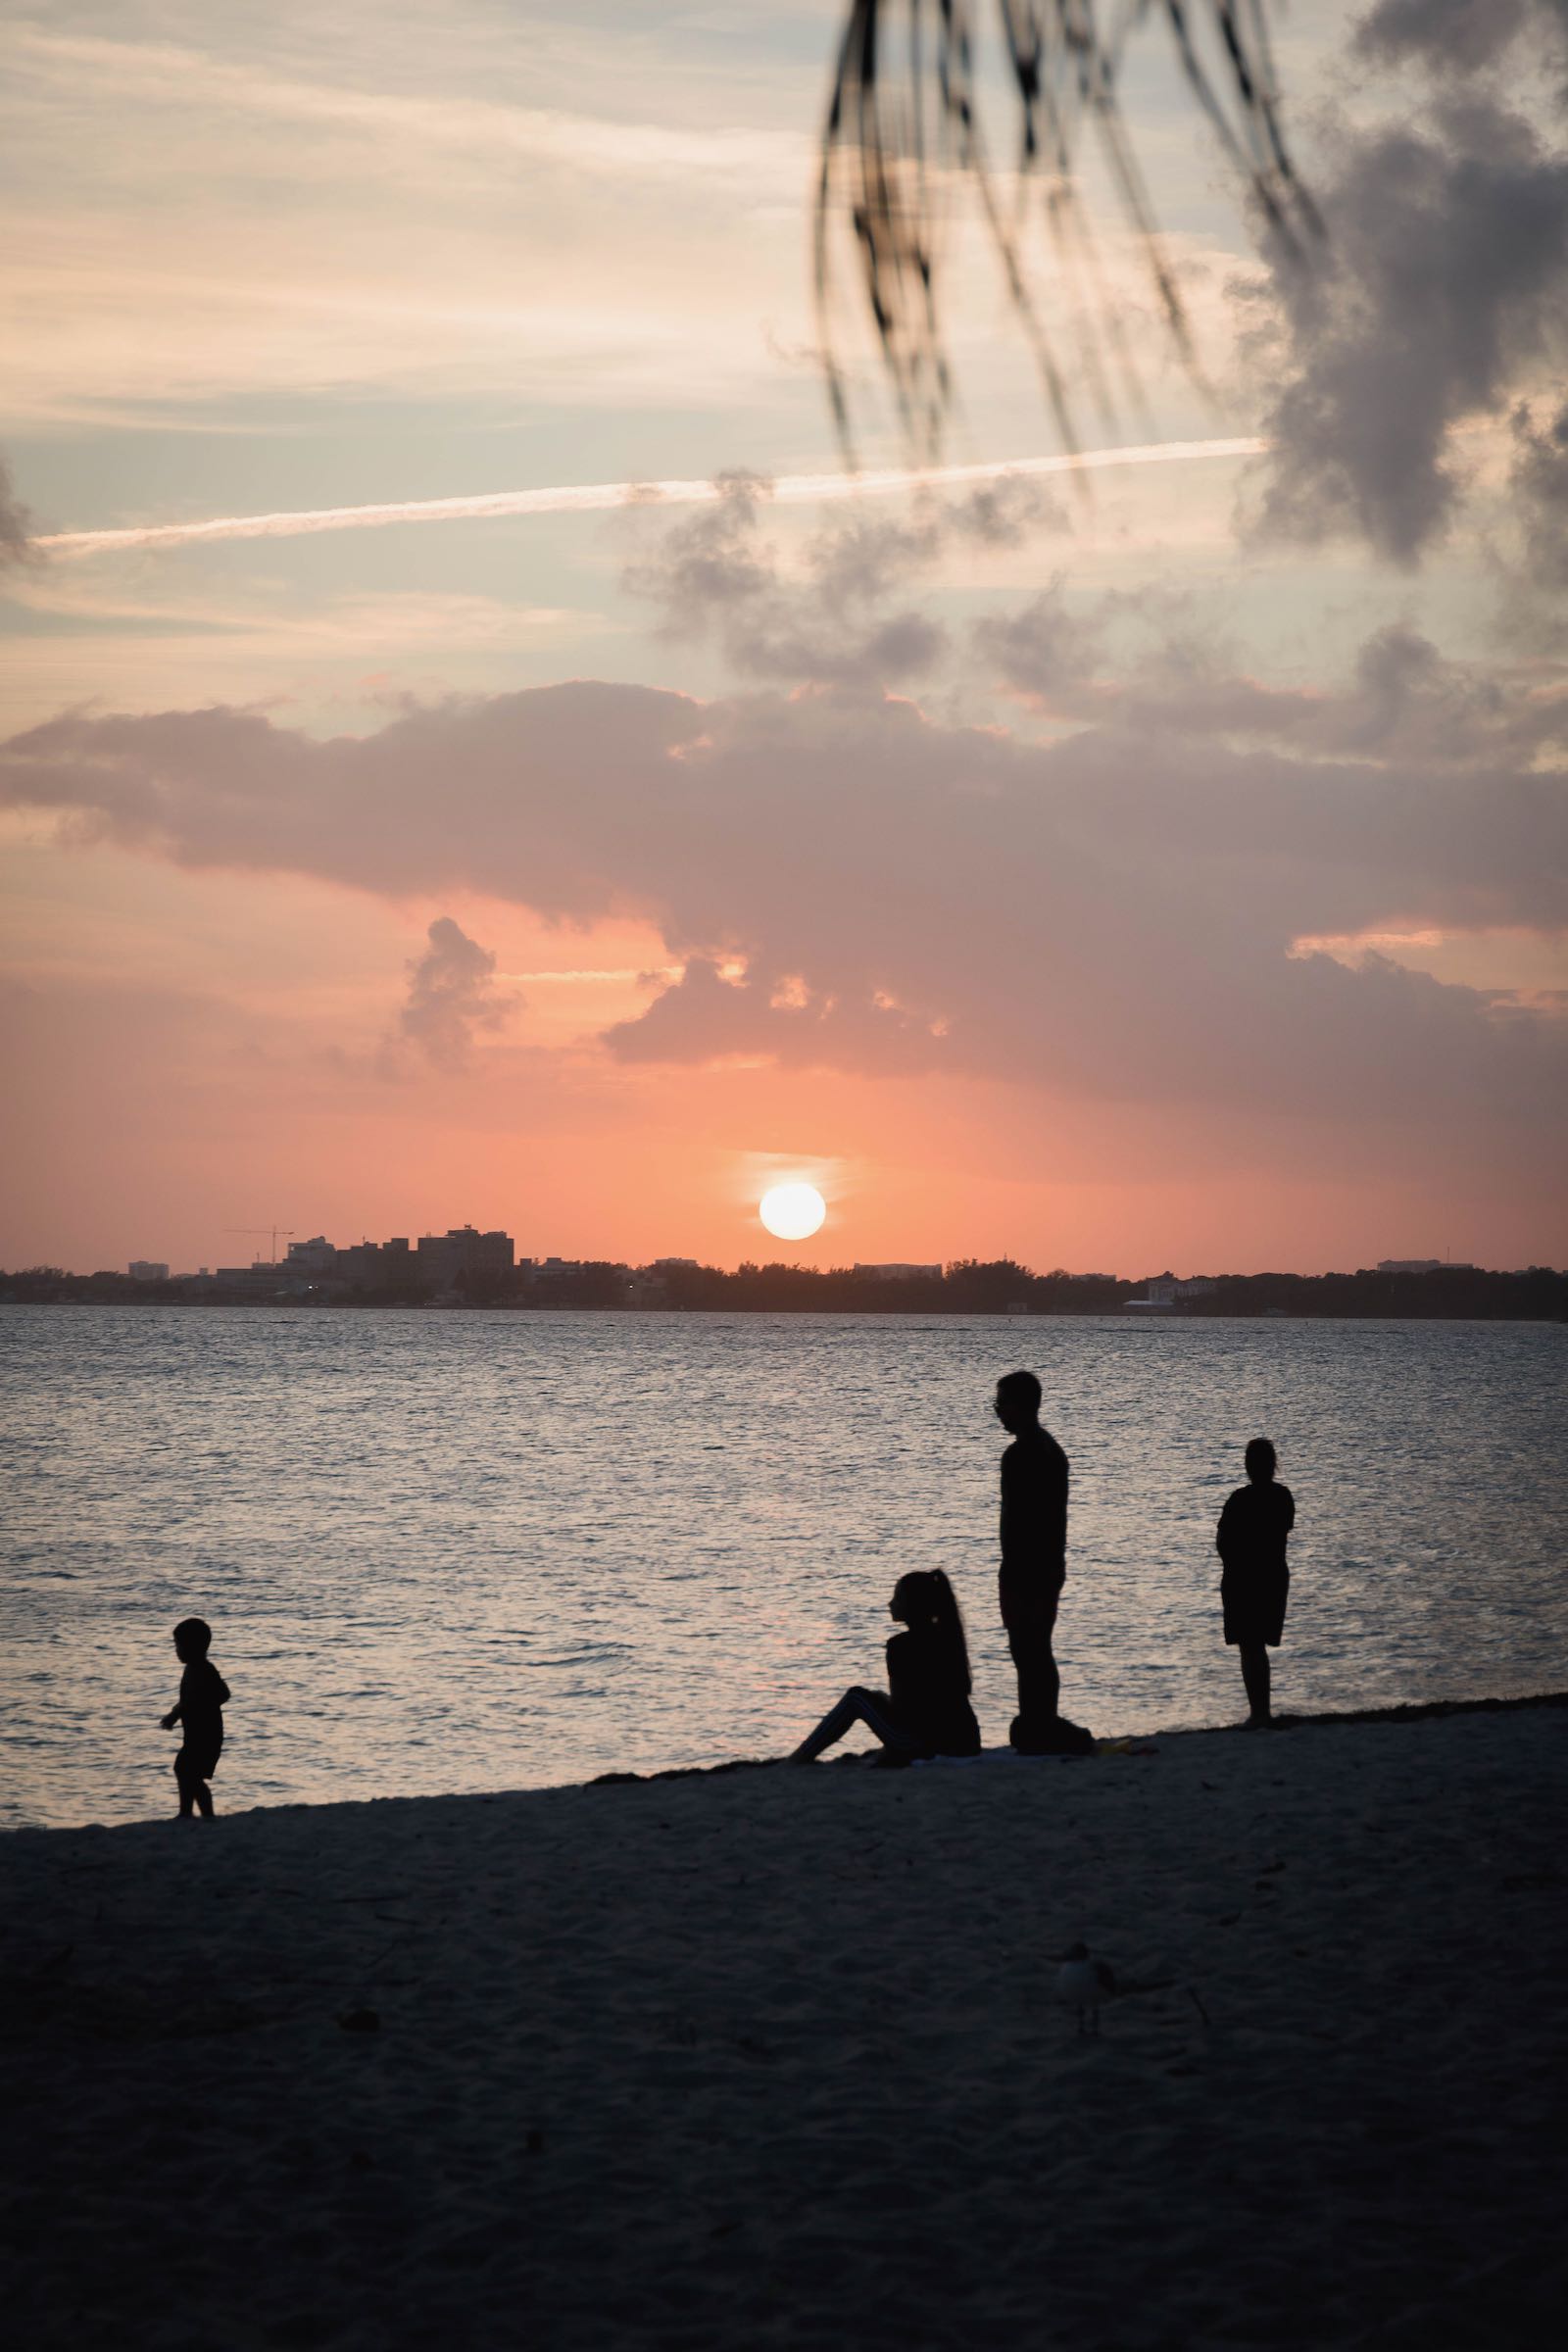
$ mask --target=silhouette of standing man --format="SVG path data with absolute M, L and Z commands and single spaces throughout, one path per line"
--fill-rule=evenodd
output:
M 1040 1423 L 1041 1386 L 1034 1374 L 1022 1369 L 1004 1376 L 998 1383 L 994 1410 L 1013 1440 L 1002 1456 L 1000 1607 L 1017 1676 L 1019 1712 L 1009 1734 L 1014 1747 L 1051 1746 L 1057 1736 L 1060 1681 L 1052 1646 L 1057 1608 L 1064 1581 L 1069 1467 L 1063 1448 Z

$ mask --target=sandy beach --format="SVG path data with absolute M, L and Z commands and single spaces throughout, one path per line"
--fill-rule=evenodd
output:
M 760 1769 L 514 1794 L 231 1813 L 217 1823 L 15 1834 L 0 1844 L 8 2159 L 6 2296 L 18 2342 L 133 2346 L 1161 2346 L 1523 2344 L 1544 2339 L 1568 2290 L 1561 2226 L 1568 1705 L 1549 1700 L 1407 1720 L 1313 1722 L 1268 1738 L 1222 1730 L 1161 1737 L 1153 1752 L 872 1771 L 857 1765 Z M 1056 1956 L 1082 1936 L 1135 1985 L 1088 2038 L 1053 1996 Z

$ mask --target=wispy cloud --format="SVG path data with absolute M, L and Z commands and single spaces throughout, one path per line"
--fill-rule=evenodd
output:
M 94 421 L 175 401 L 183 406 L 396 383 L 431 398 L 485 394 L 604 406 L 651 387 L 718 407 L 770 370 L 759 315 L 789 317 L 799 285 L 799 213 L 811 116 L 778 91 L 707 82 L 699 99 L 668 56 L 627 72 L 637 33 L 609 45 L 590 24 L 562 27 L 478 1 L 385 15 L 355 0 L 341 10 L 198 11 L 126 0 L 108 36 L 65 27 L 86 10 L 8 27 L 0 115 L 9 188 L 0 303 L 28 323 L 0 353 L 0 403 L 11 416 Z M 201 32 L 182 44 L 166 36 L 181 20 Z
M 659 175 L 715 175 L 743 185 L 751 202 L 767 189 L 797 195 L 810 153 L 809 137 L 753 125 L 686 126 L 535 107 L 469 96 L 412 96 L 392 90 L 294 78 L 178 45 L 45 32 L 32 27 L 12 34 L 12 65 L 68 80 L 78 91 L 84 81 L 109 83 L 120 106 L 132 99 L 226 117 L 258 116 L 318 130 L 327 127 L 374 142 L 394 141 L 398 170 L 408 171 L 408 142 L 468 155 L 483 152 L 624 180 Z

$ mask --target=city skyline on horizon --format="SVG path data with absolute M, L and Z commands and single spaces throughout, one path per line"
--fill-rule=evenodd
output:
M 805 1272 L 877 1277 L 943 1276 L 956 1266 L 1011 1264 L 1034 1277 L 1063 1275 L 1072 1280 L 1134 1283 L 1173 1279 L 1184 1282 L 1268 1273 L 1310 1279 L 1326 1274 L 1440 1271 L 1517 1273 L 1559 1270 L 1543 1260 L 1512 1267 L 1493 1267 L 1449 1254 L 1370 1257 L 1338 1267 L 1303 1268 L 1282 1265 L 1246 1269 L 1220 1264 L 1178 1271 L 1173 1262 L 1129 1273 L 1114 1269 L 1037 1264 L 1017 1252 L 1004 1250 L 989 1258 L 974 1252 L 945 1253 L 937 1258 L 864 1260 L 808 1255 L 821 1241 L 820 1233 L 794 1245 L 760 1228 L 759 1253 L 725 1265 L 688 1253 L 656 1251 L 643 1258 L 621 1258 L 589 1250 L 572 1255 L 558 1251 L 522 1250 L 507 1228 L 467 1224 L 372 1239 L 366 1234 L 356 1243 L 332 1243 L 325 1233 L 301 1237 L 284 1228 L 259 1228 L 286 1245 L 281 1254 L 184 1266 L 174 1258 L 135 1257 L 116 1267 L 59 1268 L 76 1279 L 101 1274 L 177 1281 L 219 1277 L 221 1273 L 310 1273 L 316 1265 L 315 1252 L 324 1248 L 331 1255 L 402 1250 L 416 1264 L 420 1244 L 447 1245 L 462 1241 L 508 1244 L 516 1270 L 560 1267 L 623 1266 L 635 1272 L 687 1267 L 731 1274 L 748 1266 L 788 1266 Z M 13 1274 L 40 1270 L 16 1264 L 3 1270 Z

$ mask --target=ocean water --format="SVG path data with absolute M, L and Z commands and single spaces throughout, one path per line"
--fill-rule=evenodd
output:
M 1220 1629 L 1213 1525 L 1251 1434 L 1271 1435 L 1298 1501 L 1290 1620 L 1276 1663 L 1276 1703 L 1288 1710 L 1525 1692 L 1568 1686 L 1568 1457 L 1562 1442 L 1568 1329 L 1550 1325 L 443 1312 L 0 1307 L 0 1363 L 9 1496 L 0 1547 L 0 1824 L 133 1820 L 172 1809 L 172 1738 L 157 1727 L 178 1689 L 170 1632 L 181 1615 L 207 1616 L 233 1698 L 215 1794 L 221 1808 L 529 1786 L 787 1750 L 851 1681 L 880 1682 L 888 1593 L 906 1568 L 945 1566 L 965 1604 L 984 1737 L 1004 1741 L 1013 1697 L 995 1599 L 998 1374 L 1031 1364 L 1073 1468 L 1069 1569 L 1057 1633 L 1065 1710 L 1102 1735 L 1235 1719 L 1243 1693 Z

